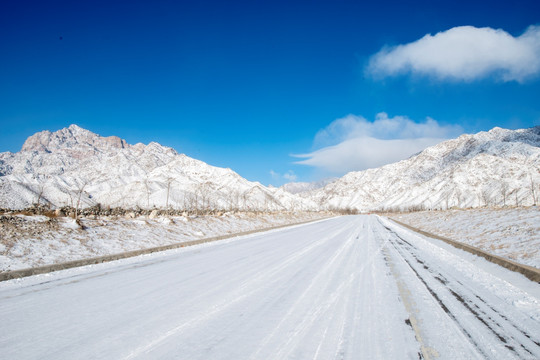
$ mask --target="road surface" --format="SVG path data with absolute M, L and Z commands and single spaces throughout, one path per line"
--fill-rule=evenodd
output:
M 529 283 L 531 291 L 517 287 L 479 266 L 457 250 L 451 251 L 377 216 L 346 216 L 304 225 L 151 255 L 0 283 L 0 357 L 6 359 L 352 359 L 540 359 L 540 303 L 537 297 L 539 284 Z

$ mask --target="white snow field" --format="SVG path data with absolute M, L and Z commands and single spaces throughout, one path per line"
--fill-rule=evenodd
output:
M 425 211 L 391 215 L 391 217 L 425 231 L 435 234 L 444 236 L 457 241 L 471 245 L 496 255 L 524 264 L 535 267 L 540 269 L 540 211 L 537 206 L 529 207 L 497 209 L 461 209 L 441 211 Z
M 383 218 L 365 215 L 340 217 L 202 245 L 0 283 L 0 357 L 7 359 L 349 359 L 540 359 L 540 285 L 472 255 L 415 234 Z

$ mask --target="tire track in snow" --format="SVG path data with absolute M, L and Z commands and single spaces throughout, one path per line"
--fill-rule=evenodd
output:
M 318 303 L 323 303 L 314 309 L 303 321 L 306 324 L 295 338 L 290 347 L 281 358 L 284 359 L 291 358 L 293 353 L 298 346 L 308 340 L 307 338 L 316 338 L 315 334 L 310 333 L 315 329 L 319 328 L 319 333 L 322 332 L 318 339 L 319 344 L 312 358 L 316 359 L 320 357 L 327 360 L 329 351 L 335 354 L 340 352 L 340 345 L 343 341 L 343 332 L 346 321 L 347 321 L 345 304 L 350 300 L 354 283 L 357 282 L 359 272 L 355 266 L 359 260 L 358 230 L 354 228 L 354 231 L 347 240 L 353 247 L 334 263 L 335 269 L 332 277 L 328 276 L 326 288 L 334 283 L 339 283 L 339 287 L 329 294 L 325 291 L 320 294 Z M 338 336 L 329 329 L 337 327 L 341 330 L 337 331 Z M 343 275 L 349 274 L 344 280 Z
M 487 359 L 498 358 L 504 359 L 509 358 L 535 358 L 540 355 L 540 348 L 536 342 L 532 340 L 530 336 L 516 324 L 504 317 L 492 306 L 488 306 L 487 302 L 473 289 L 462 284 L 459 280 L 453 281 L 443 274 L 437 264 L 429 263 L 420 258 L 422 253 L 410 242 L 406 240 L 386 225 L 381 224 L 388 232 L 392 238 L 391 242 L 392 246 L 439 306 L 456 325 L 482 357 Z M 522 336 L 516 336 L 515 332 L 507 330 L 511 327 L 526 337 L 525 341 Z M 466 316 L 467 312 L 473 316 Z
M 391 240 L 391 238 L 386 227 L 386 231 L 381 231 L 381 225 L 384 227 L 380 222 L 378 218 L 377 226 L 373 229 L 370 229 L 379 237 L 385 239 L 384 243 L 384 247 L 382 251 L 385 262 L 396 282 L 400 297 L 408 314 L 408 318 L 404 321 L 408 324 L 415 334 L 415 338 L 419 345 L 420 349 L 418 353 L 418 358 L 428 360 L 432 358 L 437 358 L 439 355 L 435 349 L 427 345 L 424 339 L 425 335 L 423 330 L 420 326 L 419 322 L 417 318 L 419 310 L 412 297 L 412 294 L 405 281 L 397 269 L 395 261 L 392 256 L 387 245 Z
M 353 302 L 353 310 L 357 308 L 360 297 L 353 297 L 355 285 L 360 293 L 365 292 L 369 284 L 378 284 L 376 280 L 372 280 L 377 274 L 379 269 L 374 264 L 380 257 L 386 242 L 380 242 L 368 231 L 364 227 L 366 221 L 364 217 L 345 241 L 352 246 L 352 252 L 347 248 L 343 248 L 322 268 L 297 300 L 289 309 L 273 332 L 266 337 L 256 352 L 251 355 L 250 359 L 258 359 L 262 351 L 271 344 L 276 347 L 275 338 L 279 338 L 282 333 L 288 329 L 288 339 L 283 343 L 279 343 L 279 351 L 272 359 L 283 359 L 292 357 L 309 358 L 328 358 L 329 351 L 333 354 L 335 359 L 359 355 L 351 350 L 347 352 L 344 346 L 346 343 L 345 336 L 346 327 L 349 331 L 347 338 L 351 341 L 357 341 L 356 330 L 358 326 L 367 326 L 359 321 L 365 313 L 350 318 L 345 314 L 350 314 L 349 303 Z M 314 354 L 309 356 L 305 354 L 295 354 L 295 350 L 303 343 L 317 339 L 318 343 Z M 342 317 L 335 320 L 339 325 L 334 324 L 331 316 L 336 315 L 336 305 L 344 303 L 339 312 Z M 302 314 L 301 320 L 291 328 L 291 318 L 292 314 Z M 368 342 L 370 348 L 375 342 L 374 351 L 380 351 L 378 338 Z M 338 337 L 331 332 L 329 336 L 329 327 L 338 328 Z M 338 288 L 329 292 L 325 290 L 332 285 L 338 283 Z M 316 337 L 313 332 L 314 327 L 322 334 L 321 338 Z M 311 299 L 312 305 L 306 310 L 306 299 Z M 325 334 L 330 340 L 325 344 Z M 365 304 L 371 306 L 369 301 Z M 379 357 L 385 357 L 382 353 Z M 338 279 L 334 274 L 339 275 Z
M 279 323 L 275 328 L 261 343 L 257 351 L 250 356 L 250 359 L 257 359 L 260 353 L 273 339 L 276 335 L 281 333 L 283 326 L 290 318 L 292 314 L 296 313 L 305 306 L 305 300 L 312 295 L 311 293 L 316 286 L 321 286 L 321 278 L 326 277 L 326 282 L 323 287 L 327 287 L 329 283 L 328 271 L 337 264 L 339 265 L 338 259 L 353 245 L 353 240 L 354 236 L 348 236 L 348 239 L 343 244 L 324 265 L 324 266 L 320 268 L 316 275 L 311 281 L 307 287 L 292 305 Z M 338 233 L 333 237 L 336 238 L 342 233 Z M 343 234 L 350 229 L 344 229 Z M 332 271 L 340 270 L 337 268 Z
M 169 330 L 153 340 L 136 349 L 124 358 L 126 360 L 132 359 L 144 353 L 148 353 L 152 349 L 165 341 L 169 338 L 176 335 L 181 332 L 202 322 L 207 321 L 217 314 L 225 310 L 231 306 L 247 298 L 260 291 L 264 288 L 257 285 L 266 282 L 280 272 L 285 271 L 287 267 L 308 253 L 330 241 L 335 238 L 338 234 L 348 231 L 348 227 L 344 228 L 340 228 L 336 231 L 314 242 L 297 252 L 290 255 L 281 262 L 249 279 L 244 282 L 228 297 L 212 307 L 212 309 L 201 316 L 196 317 Z
M 46 291 L 18 294 L 36 282 L 29 278 L 0 290 L 0 312 L 3 322 L 0 328 L 0 347 L 5 358 L 51 358 L 58 359 L 95 358 L 176 358 L 208 360 L 297 358 L 302 359 L 418 359 L 420 346 L 407 322 L 409 317 L 388 264 L 393 263 L 418 312 L 418 326 L 423 332 L 425 343 L 438 351 L 441 359 L 516 358 L 540 358 L 536 350 L 540 336 L 540 313 L 533 297 L 462 258 L 396 226 L 388 225 L 410 245 L 400 241 L 380 224 L 374 215 L 338 218 L 292 231 L 259 235 L 254 238 L 164 257 L 164 261 L 126 271 L 115 272 L 114 263 L 106 267 L 109 274 L 51 288 Z M 532 356 L 520 346 L 515 346 L 517 356 L 448 290 L 452 290 L 491 327 L 507 339 L 512 338 L 532 352 Z M 450 318 L 419 278 L 421 277 L 457 320 Z M 459 325 L 466 329 L 485 352 L 481 354 L 467 339 Z M 81 274 L 100 273 L 81 269 Z

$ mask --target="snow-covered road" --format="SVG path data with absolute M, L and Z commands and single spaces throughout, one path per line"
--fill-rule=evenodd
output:
M 540 284 L 522 281 L 519 287 L 508 283 L 505 269 L 494 269 L 479 259 L 440 246 L 377 216 L 348 216 L 204 245 L 0 283 L 0 357 L 7 359 L 404 359 L 432 358 L 451 359 L 540 359 Z

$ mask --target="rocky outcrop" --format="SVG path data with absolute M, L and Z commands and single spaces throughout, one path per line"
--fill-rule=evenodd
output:
M 47 130 L 34 134 L 27 139 L 23 145 L 21 151 L 26 152 L 32 151 L 51 152 L 62 149 L 67 150 L 71 150 L 77 148 L 81 148 L 92 149 L 96 151 L 101 151 L 114 148 L 119 149 L 126 148 L 128 145 L 126 141 L 116 136 L 102 137 L 76 125 L 72 125 L 68 127 L 55 132 L 51 132 Z

